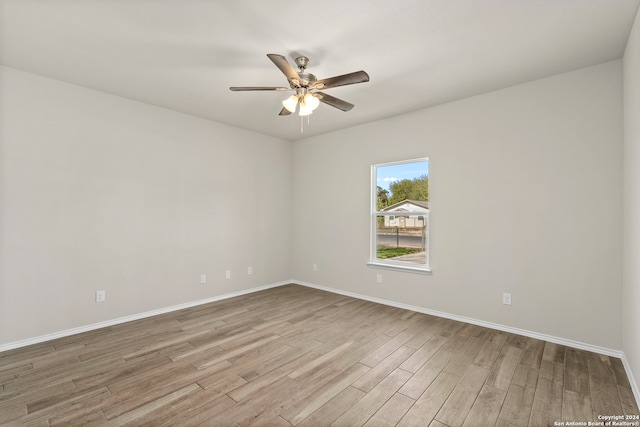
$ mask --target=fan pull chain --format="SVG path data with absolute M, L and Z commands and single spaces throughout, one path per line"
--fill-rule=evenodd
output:
M 304 123 L 304 116 L 300 116 L 301 124 L 301 133 L 303 133 Z M 307 123 L 309 126 L 310 122 L 310 115 L 307 115 Z

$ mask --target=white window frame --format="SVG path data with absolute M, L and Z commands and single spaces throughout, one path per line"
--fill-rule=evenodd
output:
M 429 161 L 428 157 L 384 163 L 376 164 L 371 166 L 371 194 L 370 217 L 370 260 L 367 264 L 369 267 L 387 269 L 424 274 L 431 274 L 430 261 L 430 216 L 431 204 L 428 210 L 411 212 L 411 215 L 417 215 L 424 216 L 426 228 L 426 235 L 425 248 L 426 260 L 425 264 L 420 264 L 413 262 L 400 261 L 389 259 L 381 259 L 377 258 L 377 218 L 380 216 L 397 216 L 399 212 L 387 212 L 377 211 L 377 169 L 381 167 L 425 161 Z

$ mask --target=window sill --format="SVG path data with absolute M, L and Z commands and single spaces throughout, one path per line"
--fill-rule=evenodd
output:
M 367 265 L 372 268 L 376 268 L 414 273 L 418 274 L 431 275 L 432 271 L 425 267 L 419 267 L 407 265 L 395 264 L 375 262 L 367 262 Z

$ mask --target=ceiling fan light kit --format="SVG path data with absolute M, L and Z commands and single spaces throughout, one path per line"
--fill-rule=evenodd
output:
M 299 69 L 297 73 L 284 56 L 276 54 L 268 54 L 268 56 L 287 78 L 290 88 L 282 87 L 229 87 L 233 91 L 283 91 L 294 90 L 295 94 L 282 101 L 283 108 L 278 115 L 283 116 L 292 114 L 298 109 L 298 116 L 309 116 L 318 107 L 321 102 L 346 112 L 352 109 L 354 105 L 319 91 L 319 89 L 328 89 L 334 87 L 361 83 L 369 81 L 369 75 L 364 71 L 359 71 L 325 79 L 319 80 L 312 74 L 305 71 L 309 61 L 308 57 L 300 56 L 294 60 Z
M 299 103 L 300 106 L 299 113 L 300 116 L 305 116 L 311 114 L 320 105 L 320 100 L 315 96 L 311 93 L 307 92 L 304 96 L 302 90 L 300 92 L 285 99 L 282 103 L 284 107 L 289 113 L 294 113 Z

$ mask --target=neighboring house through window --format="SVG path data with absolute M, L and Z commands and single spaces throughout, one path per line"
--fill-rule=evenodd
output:
M 428 158 L 372 165 L 371 250 L 370 266 L 422 272 L 429 272 L 429 165 Z

